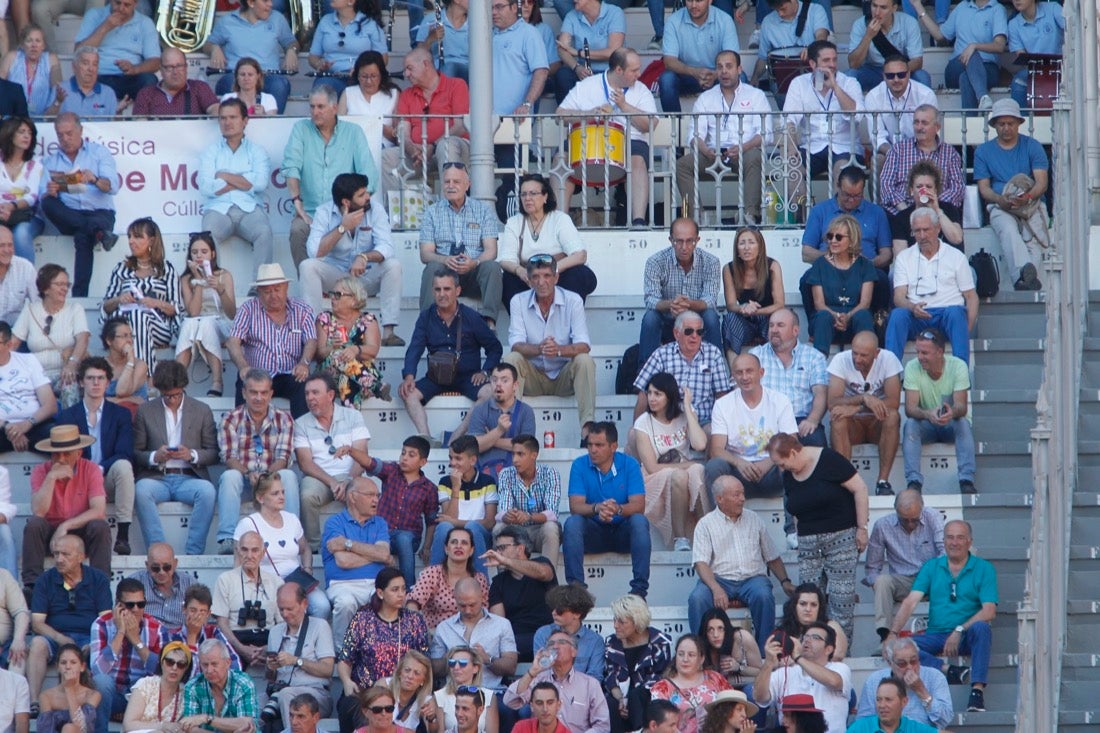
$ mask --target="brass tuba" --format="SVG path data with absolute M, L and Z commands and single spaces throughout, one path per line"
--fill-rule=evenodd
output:
M 308 49 L 315 28 L 323 13 L 323 5 L 322 0 L 288 0 L 292 31 L 299 42 L 300 48 Z
M 185 53 L 197 51 L 205 44 L 213 26 L 216 0 L 162 0 L 158 14 L 157 29 L 165 43 Z

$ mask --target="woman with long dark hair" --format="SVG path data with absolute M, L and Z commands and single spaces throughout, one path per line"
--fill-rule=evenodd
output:
M 459 611 L 453 589 L 461 578 L 475 578 L 482 590 L 482 605 L 488 607 L 489 582 L 485 575 L 475 570 L 474 542 L 472 532 L 465 527 L 455 526 L 446 533 L 444 546 L 445 558 L 441 564 L 430 565 L 422 570 L 409 594 L 408 601 L 409 606 L 423 612 L 428 626 L 433 629 L 441 622 Z M 425 542 L 425 548 L 430 549 L 429 544 Z
M 0 221 L 12 230 L 15 243 L 15 255 L 31 262 L 35 262 L 34 239 L 43 229 L 43 223 L 35 215 L 44 168 L 39 160 L 34 157 L 37 146 L 37 128 L 30 118 L 12 116 L 0 122 L 0 161 L 4 162 L 0 169 Z
M 36 705 L 32 704 L 32 714 L 37 707 L 36 730 L 46 733 L 92 733 L 96 728 L 96 713 L 102 697 L 91 680 L 86 659 L 80 647 L 72 643 L 60 645 L 57 656 L 59 682 L 57 686 L 42 691 Z
M 695 522 L 707 511 L 707 498 L 703 463 L 692 459 L 706 449 L 707 437 L 693 409 L 691 389 L 684 386 L 683 396 L 674 376 L 666 372 L 658 372 L 652 376 L 646 386 L 647 410 L 634 422 L 635 448 L 644 473 L 646 496 L 646 517 L 675 551 L 690 551 Z
M 768 256 L 764 237 L 760 230 L 745 228 L 735 234 L 733 259 L 722 269 L 726 311 L 723 322 L 723 336 L 728 358 L 739 355 L 749 341 L 755 339 L 766 340 L 770 315 L 776 310 L 785 307 L 785 298 L 782 272 L 780 264 Z
M 401 91 L 389 74 L 381 52 L 370 50 L 359 55 L 352 69 L 349 82 L 340 95 L 338 105 L 338 115 L 381 115 L 383 119 L 383 131 L 382 148 L 393 147 L 396 143 L 396 136 L 392 116 Z
M 697 634 L 704 644 L 704 669 L 713 669 L 722 674 L 733 688 L 741 689 L 751 685 L 762 664 L 761 653 L 753 635 L 743 628 L 733 626 L 726 611 L 716 608 L 711 608 L 703 614 Z
M 807 625 L 812 622 L 827 623 L 836 635 L 836 644 L 833 655 L 833 661 L 842 661 L 846 656 L 849 644 L 847 636 L 838 622 L 828 617 L 826 595 L 819 586 L 811 582 L 806 582 L 798 585 L 791 596 L 784 602 L 782 615 L 777 624 L 777 630 L 782 630 L 790 639 L 800 639 Z

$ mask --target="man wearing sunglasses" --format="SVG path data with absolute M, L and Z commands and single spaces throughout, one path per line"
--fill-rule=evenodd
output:
M 143 584 L 147 601 L 146 612 L 161 623 L 166 629 L 176 629 L 184 625 L 185 619 L 184 607 L 186 593 L 193 583 L 193 576 L 189 573 L 177 573 L 178 562 L 171 543 L 156 543 L 147 549 L 145 569 L 130 576 Z
M 146 604 L 144 585 L 134 578 L 123 578 L 116 588 L 114 609 L 99 616 L 91 627 L 90 671 L 96 688 L 102 696 L 97 710 L 95 733 L 106 733 L 111 716 L 125 711 L 130 690 L 139 679 L 155 673 L 162 645 L 168 642 L 167 629 L 156 619 L 145 612 Z
M 972 666 L 970 670 L 971 689 L 967 711 L 984 711 L 984 689 L 987 683 L 992 638 L 991 624 L 995 617 L 998 594 L 996 570 L 990 562 L 971 553 L 972 529 L 964 520 L 953 520 L 946 524 L 944 530 L 944 555 L 926 561 L 918 572 L 911 591 L 902 603 L 890 626 L 886 641 L 895 639 L 906 624 L 918 604 L 927 596 L 929 612 L 926 632 L 911 637 L 920 649 L 920 665 L 941 669 L 942 661 L 937 655 L 948 657 L 970 654 Z M 964 676 L 961 667 L 949 666 L 946 673 L 949 680 L 959 680 Z
M 877 83 L 871 86 L 865 97 L 865 108 L 876 114 L 869 120 L 873 125 L 872 130 L 876 135 L 879 170 L 891 147 L 900 140 L 914 138 L 913 114 L 916 109 L 924 105 L 939 106 L 935 92 L 920 77 L 917 72 L 910 71 L 909 63 L 904 55 L 892 55 L 887 57 L 875 78 Z M 893 0 L 876 0 L 876 2 L 889 2 Z
M 900 0 L 871 0 L 869 16 L 861 16 L 852 24 L 849 42 L 848 64 L 852 74 L 859 82 L 864 92 L 868 92 L 881 82 L 886 59 L 892 57 L 901 57 L 904 65 L 905 78 L 907 82 L 910 72 L 914 79 L 925 85 L 931 84 L 931 77 L 923 68 L 923 41 L 919 22 L 913 16 L 903 13 L 898 13 Z M 890 108 L 867 106 L 873 110 L 884 111 Z

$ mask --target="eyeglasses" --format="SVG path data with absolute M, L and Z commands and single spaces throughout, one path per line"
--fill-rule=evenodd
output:
M 124 601 L 119 604 L 123 606 L 130 610 L 139 609 L 144 609 L 148 603 L 144 600 L 140 601 Z
M 388 705 L 383 705 L 371 706 L 367 709 L 372 713 L 377 715 L 382 714 L 392 714 L 395 709 L 395 705 L 392 704 Z
M 705 328 L 697 328 L 687 327 L 682 329 L 682 333 L 687 336 L 699 335 L 701 338 L 704 334 Z
M 196 240 L 207 240 L 212 241 L 212 232 L 207 230 L 189 233 L 189 244 L 193 244 Z
M 819 634 L 814 634 L 808 633 L 803 635 L 802 639 L 804 640 L 811 639 L 820 642 L 827 642 L 827 639 L 823 636 Z
M 890 80 L 896 80 L 903 79 L 909 76 L 909 71 L 903 71 L 901 72 L 884 72 L 885 79 Z
M 168 572 L 173 569 L 171 564 L 153 564 L 148 568 L 151 573 L 155 573 Z
M 453 669 L 457 667 L 460 668 L 465 668 L 471 664 L 471 661 L 467 659 L 461 659 L 453 658 L 449 659 L 447 663 L 449 668 Z
M 835 232 L 830 232 L 825 235 L 826 241 L 839 241 L 848 238 L 846 234 Z
M 521 191 L 519 195 L 522 198 L 530 198 L 538 196 L 542 196 L 547 195 L 546 192 L 540 189 L 541 190 L 535 190 Z
M 51 332 L 54 315 L 47 314 L 43 331 L 44 335 L 49 336 Z
M 179 390 L 181 391 L 168 393 L 169 392 L 162 392 L 161 395 L 162 399 L 166 402 L 172 400 L 172 401 L 183 398 L 184 392 L 183 390 Z
M 494 551 L 501 552 L 509 548 L 517 546 L 516 543 L 511 543 L 509 544 L 498 544 L 493 547 Z
M 444 163 L 442 169 L 445 171 L 451 169 L 467 170 L 466 164 L 460 161 L 451 161 Z M 425 113 L 427 113 L 427 109 L 425 109 Z
M 352 297 L 353 293 L 349 292 L 339 291 L 331 291 L 326 295 L 331 299 L 336 299 L 344 297 Z
M 162 665 L 166 668 L 173 668 L 181 670 L 186 669 L 188 662 L 184 659 L 167 657 L 162 660 Z

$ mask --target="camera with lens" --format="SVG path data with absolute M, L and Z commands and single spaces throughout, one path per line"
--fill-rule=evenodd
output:
M 255 621 L 260 629 L 266 627 L 267 615 L 259 600 L 249 601 L 245 600 L 242 608 L 238 610 L 237 626 L 244 626 L 250 621 Z
M 270 723 L 280 718 L 281 714 L 279 700 L 273 696 L 277 693 L 289 685 L 284 682 L 272 682 L 267 685 L 266 690 L 269 700 L 262 709 L 259 718 L 265 723 Z

